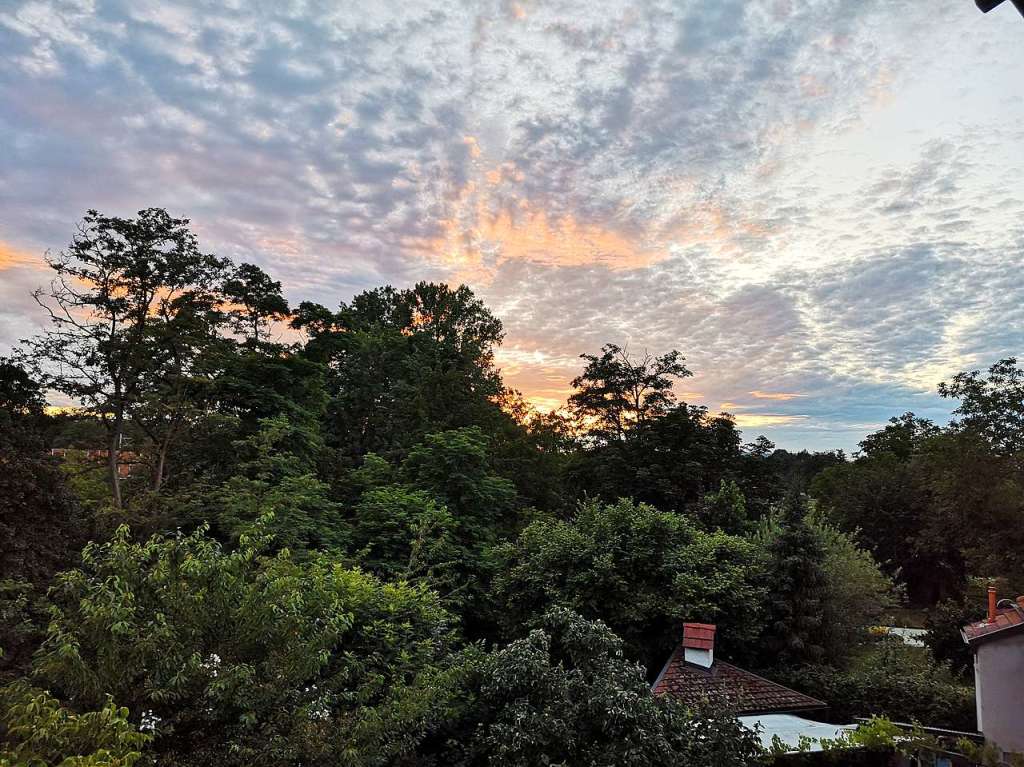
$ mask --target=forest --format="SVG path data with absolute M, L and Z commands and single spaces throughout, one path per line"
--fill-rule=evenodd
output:
M 612 342 L 584 354 L 565 409 L 541 414 L 504 383 L 495 359 L 504 327 L 468 287 L 429 283 L 369 290 L 333 307 L 286 301 L 281 284 L 260 268 L 206 253 L 187 221 L 152 208 L 128 219 L 87 213 L 65 249 L 49 256 L 52 280 L 36 296 L 50 324 L 0 361 L 0 649 L 0 764 L 129 765 L 756 765 L 766 756 L 722 700 L 695 709 L 650 693 L 650 684 L 679 641 L 684 620 L 718 625 L 718 654 L 827 702 L 834 722 L 873 715 L 955 729 L 975 729 L 973 678 L 958 627 L 985 614 L 982 590 L 993 580 L 1008 594 L 1024 591 L 1024 371 L 1012 357 L 954 375 L 937 387 L 955 414 L 947 426 L 899 413 L 851 454 L 780 450 L 764 437 L 747 440 L 731 416 L 676 399 L 673 384 L 692 375 L 681 348 L 638 351 Z M 876 628 L 911 621 L 928 627 L 927 648 L 908 647 Z

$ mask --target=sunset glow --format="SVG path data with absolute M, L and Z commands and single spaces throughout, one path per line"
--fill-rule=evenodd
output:
M 572 3 L 424 1 L 348 9 L 209 7 L 188 1 L 103 6 L 68 0 L 17 0 L 0 11 L 0 253 L 0 354 L 44 322 L 29 293 L 48 279 L 42 256 L 65 246 L 87 208 L 122 216 L 153 205 L 190 219 L 206 250 L 266 267 L 294 303 L 308 299 L 332 306 L 369 287 L 429 280 L 468 283 L 506 325 L 499 361 L 508 383 L 543 411 L 563 405 L 585 354 L 609 342 L 657 353 L 679 348 L 695 376 L 679 384 L 680 399 L 733 413 L 749 439 L 762 432 L 786 446 L 854 448 L 865 432 L 906 409 L 944 422 L 950 409 L 935 387 L 957 371 L 1023 351 L 1024 257 L 1022 26 L 1009 2 L 985 17 L 969 2 L 897 5 L 881 2 L 598 2 L 581 15 Z

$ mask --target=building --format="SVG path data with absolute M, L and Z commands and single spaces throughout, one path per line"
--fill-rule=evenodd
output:
M 52 457 L 63 459 L 73 458 L 97 464 L 106 464 L 110 450 L 104 449 L 51 448 L 50 453 Z M 121 450 L 118 455 L 118 474 L 123 479 L 134 476 L 140 464 L 140 456 L 134 452 Z
M 725 700 L 736 712 L 741 722 L 750 729 L 758 728 L 763 745 L 770 747 L 775 737 L 795 749 L 803 737 L 817 741 L 823 738 L 834 739 L 845 730 L 855 729 L 855 725 L 836 725 L 813 721 L 801 715 L 824 711 L 828 707 L 823 702 L 714 657 L 716 626 L 707 624 L 684 623 L 682 641 L 668 660 L 652 686 L 654 695 L 668 695 L 694 706 L 705 700 Z M 813 745 L 810 750 L 821 750 Z
M 995 587 L 988 587 L 988 607 L 986 619 L 964 626 L 961 631 L 962 637 L 974 654 L 977 722 L 978 730 L 984 735 L 986 743 L 994 745 L 1006 752 L 1024 754 L 1024 595 L 1014 600 L 998 600 Z

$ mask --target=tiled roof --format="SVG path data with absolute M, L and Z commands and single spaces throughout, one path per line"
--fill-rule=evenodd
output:
M 1024 625 L 1024 596 L 1019 596 L 1016 601 L 1017 606 L 997 610 L 995 621 L 984 620 L 969 624 L 962 629 L 963 640 L 969 644 L 980 640 L 989 638 L 995 634 L 1010 630 L 1020 630 Z
M 679 699 L 687 704 L 696 706 L 706 699 L 725 699 L 736 708 L 737 715 L 802 711 L 826 708 L 825 703 L 727 663 L 718 660 L 708 669 L 685 662 L 682 644 L 673 654 L 659 676 L 652 689 L 655 695 L 666 694 Z

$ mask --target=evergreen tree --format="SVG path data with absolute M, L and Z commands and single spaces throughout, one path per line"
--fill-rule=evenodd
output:
M 778 519 L 778 528 L 767 549 L 770 559 L 768 581 L 771 585 L 767 599 L 769 618 L 764 638 L 764 645 L 769 654 L 765 659 L 769 665 L 794 665 L 821 660 L 825 651 L 820 642 L 827 582 L 824 566 L 824 552 L 820 539 L 808 522 L 805 501 L 792 492 L 784 500 Z

